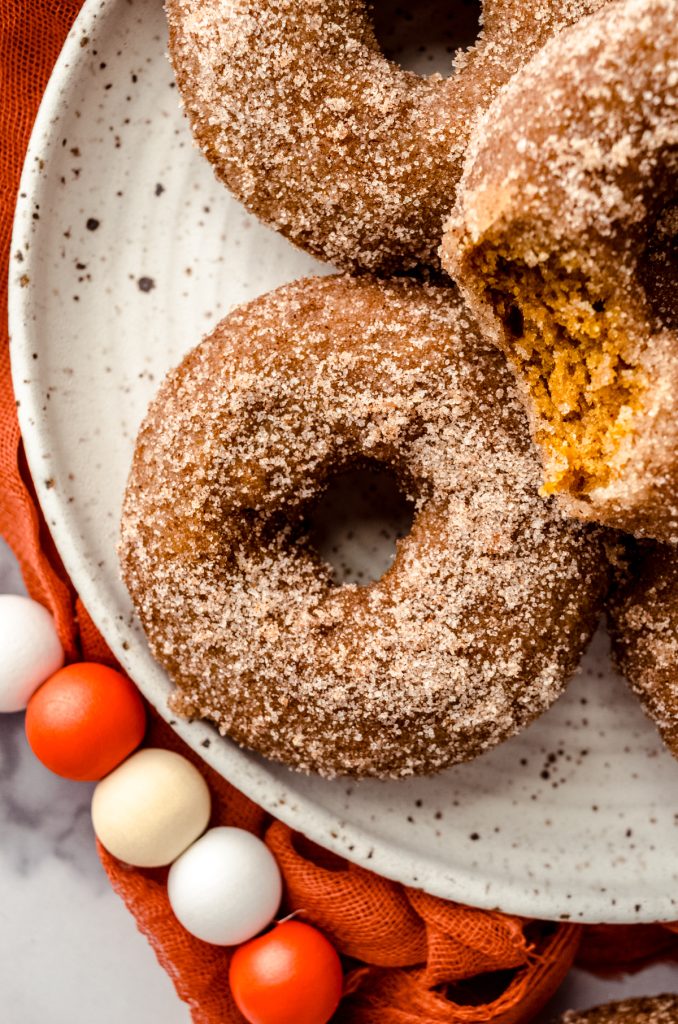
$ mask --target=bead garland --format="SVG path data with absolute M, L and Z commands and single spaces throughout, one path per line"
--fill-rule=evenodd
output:
M 97 781 L 92 801 L 92 821 L 96 836 L 109 853 L 132 866 L 142 868 L 168 866 L 168 901 L 179 923 L 193 936 L 217 946 L 237 946 L 230 963 L 229 979 L 234 1001 L 249 1024 L 326 1024 L 340 1003 L 343 979 L 341 962 L 335 949 L 317 929 L 296 919 L 273 923 L 282 898 L 282 877 L 275 857 L 260 839 L 243 829 L 224 826 L 208 828 L 212 800 L 203 775 L 183 755 L 160 748 L 139 748 L 146 729 L 146 711 L 138 691 L 126 676 L 101 664 L 81 662 L 63 667 L 64 653 L 52 616 L 37 601 L 14 595 L 0 595 L 0 640 L 4 655 L 0 678 L 0 712 L 26 711 L 26 736 L 35 756 L 55 774 L 77 781 Z

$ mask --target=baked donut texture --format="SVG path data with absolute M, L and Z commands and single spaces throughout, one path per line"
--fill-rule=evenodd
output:
M 678 1024 L 678 995 L 663 995 L 658 997 L 633 999 L 605 1005 L 584 1012 L 568 1011 L 553 1024 Z
M 450 78 L 423 77 L 387 61 L 375 37 L 369 2 L 356 0 L 167 0 L 171 60 L 196 139 L 224 183 L 254 214 L 313 255 L 347 269 L 362 268 L 387 273 L 436 262 L 443 221 L 450 210 L 470 129 L 477 109 L 486 106 L 498 89 L 549 37 L 609 0 L 484 0 L 484 25 L 476 46 L 456 56 Z
M 533 433 L 543 455 L 546 493 L 557 493 L 569 513 L 638 534 L 678 543 L 678 317 L 676 245 L 678 213 L 678 0 L 621 0 L 553 39 L 507 86 L 479 124 L 470 149 L 456 208 L 448 222 L 442 248 L 443 264 L 458 281 L 476 316 L 507 354 L 527 401 Z
M 539 465 L 501 353 L 479 340 L 453 290 L 365 278 L 312 278 L 287 286 L 234 311 L 167 377 L 140 430 L 124 504 L 120 553 L 123 573 L 154 653 L 178 688 L 173 706 L 184 714 L 209 718 L 239 743 L 299 769 L 364 776 L 395 776 L 429 772 L 472 757 L 515 732 L 551 704 L 574 669 L 595 625 L 607 576 L 601 531 L 570 521 L 537 494 Z M 309 507 L 336 473 L 367 462 L 390 466 L 415 505 L 411 534 L 399 542 L 394 563 L 381 579 L 366 586 L 333 586 L 329 568 L 311 548 L 303 526 Z
M 620 671 L 625 675 L 648 715 L 656 724 L 669 751 L 678 758 L 678 550 L 673 546 L 644 542 L 637 545 L 632 552 L 629 569 L 612 590 L 609 601 L 608 619 L 613 646 L 613 654 Z

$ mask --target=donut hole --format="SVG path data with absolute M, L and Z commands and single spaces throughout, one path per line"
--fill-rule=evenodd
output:
M 402 484 L 391 468 L 379 463 L 366 462 L 334 474 L 330 478 L 322 495 L 306 513 L 305 526 L 308 542 L 330 569 L 333 583 L 338 586 L 345 584 L 366 585 L 381 578 L 390 567 L 395 557 L 397 541 L 411 531 L 414 515 L 414 505 L 403 491 Z
M 584 499 L 595 488 L 608 485 L 613 473 L 613 462 L 624 438 L 631 432 L 635 413 L 640 409 L 645 387 L 643 373 L 629 358 L 629 322 L 614 296 L 600 293 L 584 273 L 570 266 L 564 267 L 556 256 L 534 267 L 516 253 L 503 253 L 499 248 L 487 247 L 477 253 L 473 263 L 486 280 L 486 295 L 504 325 L 504 336 L 509 358 L 520 379 L 527 385 L 539 422 L 534 436 L 545 452 L 545 494 L 568 492 Z
M 391 0 L 375 0 L 372 13 L 375 35 L 386 57 L 403 68 L 424 75 L 439 74 L 446 77 L 452 74 L 452 61 L 457 52 L 471 47 L 477 40 L 480 32 L 482 7 L 481 0 Z

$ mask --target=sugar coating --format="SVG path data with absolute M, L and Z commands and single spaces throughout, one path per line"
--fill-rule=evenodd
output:
M 602 531 L 570 521 L 537 494 L 539 465 L 510 376 L 498 351 L 480 340 L 454 290 L 404 281 L 338 277 L 300 280 L 234 311 L 166 378 L 139 433 L 123 510 L 120 555 L 122 570 L 155 656 L 177 686 L 172 707 L 187 715 L 207 717 L 238 742 L 296 768 L 328 775 L 395 776 L 429 772 L 472 757 L 515 732 L 551 704 L 578 662 L 596 621 L 607 578 Z M 415 505 L 414 523 L 385 576 L 366 586 L 335 586 L 304 532 L 304 513 L 334 473 L 366 460 L 391 466 Z
M 443 221 L 451 208 L 467 140 L 477 111 L 486 107 L 499 88 L 548 38 L 609 0 L 486 0 L 483 6 L 483 27 L 476 45 L 455 55 L 450 78 L 420 76 L 386 60 L 375 37 L 368 2 L 352 0 L 167 0 L 171 60 L 196 139 L 221 179 L 250 210 L 302 248 L 345 269 L 363 268 L 388 273 L 436 261 Z
M 486 331 L 505 350 L 518 377 L 544 461 L 546 478 L 569 513 L 640 535 L 678 543 L 678 419 L 674 411 L 678 387 L 678 304 L 676 298 L 676 181 L 678 177 L 678 0 L 620 0 L 552 39 L 505 87 L 479 123 L 471 141 L 456 206 L 446 226 L 441 256 Z M 550 360 L 562 358 L 566 351 L 588 364 L 565 409 L 552 388 Z M 591 444 L 591 458 L 579 459 L 582 443 Z M 586 472 L 568 472 L 568 464 L 579 462 Z M 535 369 L 547 368 L 535 389 Z M 552 414 L 560 402 L 562 416 Z
M 645 542 L 634 547 L 629 571 L 621 579 L 610 595 L 608 617 L 615 661 L 639 698 L 647 714 L 656 724 L 669 750 L 678 758 L 678 551 L 673 545 L 662 545 Z
M 553 1024 L 675 1024 L 678 1019 L 678 995 L 663 995 L 652 998 L 632 999 L 603 1006 L 584 1012 L 568 1011 Z

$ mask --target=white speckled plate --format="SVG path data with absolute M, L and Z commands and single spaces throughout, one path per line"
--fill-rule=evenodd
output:
M 150 657 L 117 571 L 115 548 L 119 508 L 136 429 L 161 376 L 231 305 L 321 267 L 250 218 L 218 184 L 192 144 L 165 56 L 165 26 L 160 0 L 88 0 L 70 36 L 47 91 L 26 162 L 10 263 L 12 360 L 22 426 L 31 470 L 49 523 L 66 566 L 100 629 L 143 692 L 165 717 L 169 682 Z M 333 782 L 299 776 L 238 749 L 205 724 L 172 723 L 184 739 L 221 773 L 258 802 L 323 845 L 377 871 L 445 897 L 526 915 L 592 921 L 630 922 L 678 918 L 678 769 L 620 680 L 610 670 L 602 637 L 564 698 L 527 732 L 473 763 L 434 778 L 384 784 Z M 349 560 L 371 557 L 354 549 Z

